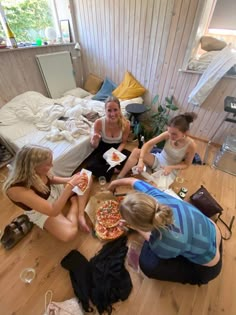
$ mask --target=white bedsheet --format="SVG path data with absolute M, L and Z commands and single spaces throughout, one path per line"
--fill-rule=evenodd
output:
M 66 139 L 56 141 L 52 141 L 48 139 L 56 120 L 61 116 L 65 116 L 71 118 L 80 119 L 82 115 L 93 111 L 97 112 L 101 116 L 105 115 L 105 110 L 104 102 L 96 101 L 86 98 L 82 99 L 71 96 L 66 96 L 60 99 L 50 99 L 37 92 L 29 91 L 16 97 L 5 105 L 0 110 L 0 137 L 15 151 L 27 144 L 36 144 L 48 147 L 52 150 L 54 160 L 53 171 L 55 175 L 62 176 L 70 176 L 75 169 L 86 159 L 93 150 L 90 144 L 90 131 L 73 138 L 71 142 Z M 121 102 L 121 108 L 123 113 L 125 113 L 125 108 L 128 103 L 142 103 L 142 98 L 133 99 Z M 39 128 L 39 124 L 44 123 L 44 128 Z M 94 128 L 92 123 L 90 129 Z M 54 106 L 56 110 L 54 112 Z

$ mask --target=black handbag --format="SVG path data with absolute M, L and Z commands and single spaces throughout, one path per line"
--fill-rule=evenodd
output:
M 190 196 L 190 202 L 197 208 L 205 215 L 208 217 L 212 217 L 217 215 L 216 219 L 213 221 L 217 222 L 218 220 L 226 227 L 229 232 L 229 236 L 228 237 L 222 236 L 223 240 L 227 240 L 231 237 L 232 233 L 232 227 L 235 217 L 234 215 L 231 220 L 229 226 L 221 217 L 221 215 L 223 211 L 223 208 L 219 204 L 212 196 L 208 191 L 202 184 L 201 187 L 194 193 Z

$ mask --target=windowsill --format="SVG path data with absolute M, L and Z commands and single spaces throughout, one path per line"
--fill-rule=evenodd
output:
M 204 72 L 200 71 L 189 70 L 179 69 L 178 71 L 180 72 L 192 74 L 202 75 Z M 225 78 L 236 79 L 236 75 L 224 75 L 223 78 Z
M 34 46 L 29 46 L 14 48 L 6 48 L 0 49 L 0 53 L 3 52 L 12 52 L 22 50 L 40 48 L 38 49 L 42 48 L 53 47 L 66 46 L 70 45 L 71 46 L 77 44 L 74 42 L 70 43 L 63 43 L 53 44 L 37 46 L 36 45 Z

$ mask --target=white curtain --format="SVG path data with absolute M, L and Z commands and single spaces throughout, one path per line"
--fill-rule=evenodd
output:
M 217 54 L 212 60 L 212 61 L 207 68 L 203 73 L 195 88 L 191 92 L 188 99 L 188 103 L 192 104 L 196 106 L 200 106 L 205 100 L 214 88 L 218 82 L 225 74 L 230 68 L 236 64 L 236 49 L 229 45 L 228 45 Z

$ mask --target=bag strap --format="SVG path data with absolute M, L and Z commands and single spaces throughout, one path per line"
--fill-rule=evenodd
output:
M 53 293 L 52 290 L 48 290 L 47 292 L 46 290 L 45 297 L 45 315 L 49 314 L 47 312 L 48 305 L 52 302 Z
M 229 225 L 221 218 L 221 214 L 219 214 L 217 220 L 218 220 L 226 227 L 229 232 L 229 236 L 227 237 L 223 236 L 222 233 L 222 232 L 219 226 L 218 227 L 221 233 L 222 239 L 225 240 L 229 240 L 231 238 L 232 234 L 232 228 L 235 218 L 235 216 L 232 217 L 230 222 Z

